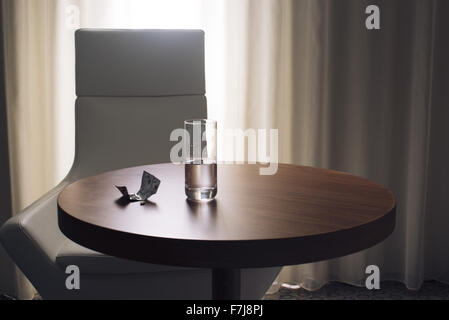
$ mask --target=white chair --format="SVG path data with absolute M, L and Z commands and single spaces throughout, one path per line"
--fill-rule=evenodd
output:
M 64 236 L 58 228 L 56 199 L 60 191 L 70 183 L 83 177 L 114 169 L 146 164 L 169 162 L 170 133 L 173 129 L 182 127 L 184 118 L 207 118 L 204 78 L 204 33 L 199 30 L 84 30 L 76 31 L 76 91 L 78 96 L 75 107 L 76 123 L 76 148 L 73 166 L 69 174 L 60 184 L 22 212 L 9 220 L 0 230 L 0 241 L 14 261 L 45 299 L 211 299 L 211 272 L 205 269 L 183 268 L 141 263 L 117 258 L 92 251 L 73 242 Z M 279 272 L 281 268 L 243 269 L 241 295 L 243 299 L 260 299 Z M 81 273 L 81 290 L 69 290 L 65 288 L 66 267 L 73 264 L 79 266 Z

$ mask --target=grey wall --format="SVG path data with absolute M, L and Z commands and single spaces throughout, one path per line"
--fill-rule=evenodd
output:
M 7 125 L 6 103 L 5 88 L 4 49 L 3 51 L 3 18 L 2 7 L 3 3 L 1 0 L 0 5 L 0 226 L 12 215 L 10 182 L 9 163 L 8 148 Z M 13 264 L 2 247 L 0 245 L 0 292 L 9 293 L 14 293 L 14 268 Z

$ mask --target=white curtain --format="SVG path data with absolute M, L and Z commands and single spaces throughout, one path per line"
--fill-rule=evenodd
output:
M 449 280 L 448 236 L 449 218 L 449 203 L 444 193 L 443 181 L 448 178 L 448 170 L 443 163 L 449 163 L 448 129 L 445 123 L 449 118 L 447 108 L 448 94 L 444 87 L 447 82 L 448 63 L 444 57 L 447 52 L 447 23 L 443 15 L 449 13 L 447 1 L 376 1 L 381 10 L 381 31 L 367 31 L 364 27 L 365 9 L 369 1 L 294 1 L 293 37 L 292 120 L 292 162 L 307 164 L 355 173 L 387 186 L 393 191 L 397 199 L 397 224 L 393 235 L 381 244 L 362 252 L 330 261 L 284 268 L 278 282 L 297 283 L 308 289 L 316 289 L 332 279 L 365 286 L 365 267 L 372 264 L 379 266 L 382 280 L 400 280 L 412 289 L 418 289 L 424 279 Z
M 365 9 L 371 2 L 358 0 L 104 0 L 5 0 L 4 4 L 8 116 L 14 213 L 18 212 L 62 179 L 71 166 L 74 149 L 74 30 L 79 27 L 90 28 L 200 28 L 206 31 L 206 83 L 210 117 L 218 120 L 222 128 L 279 128 L 279 161 L 317 166 L 346 171 L 367 177 L 392 189 L 398 201 L 397 225 L 393 235 L 383 243 L 363 252 L 334 260 L 284 268 L 277 282 L 296 283 L 308 289 L 316 289 L 332 279 L 364 286 L 366 265 L 379 265 L 382 278 L 399 280 L 416 289 L 426 277 L 449 281 L 449 255 L 447 251 L 449 219 L 449 204 L 441 181 L 448 180 L 448 144 L 442 137 L 449 135 L 444 119 L 448 119 L 446 90 L 441 85 L 447 78 L 447 64 L 444 60 L 444 33 L 438 30 L 448 29 L 443 12 L 449 12 L 447 3 L 437 0 L 417 0 L 375 1 L 381 10 L 381 30 L 369 31 L 365 28 Z

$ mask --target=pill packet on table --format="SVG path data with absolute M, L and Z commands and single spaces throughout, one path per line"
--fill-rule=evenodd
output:
M 122 194 L 124 197 L 128 198 L 128 200 L 132 202 L 141 201 L 146 201 L 148 198 L 157 193 L 159 186 L 161 181 L 156 177 L 149 173 L 144 170 L 142 177 L 141 186 L 138 192 L 134 194 L 129 194 L 126 186 L 115 186 Z

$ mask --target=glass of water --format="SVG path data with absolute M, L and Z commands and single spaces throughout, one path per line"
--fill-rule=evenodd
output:
M 216 196 L 217 192 L 217 122 L 212 120 L 202 119 L 196 120 L 186 120 L 184 123 L 185 135 L 184 139 L 185 147 L 185 192 L 188 199 L 192 201 L 210 201 Z

